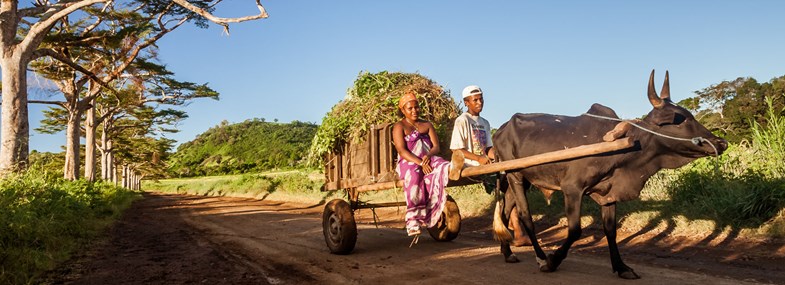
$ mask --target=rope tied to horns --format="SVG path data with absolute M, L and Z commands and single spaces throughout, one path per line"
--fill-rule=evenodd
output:
M 602 119 L 621 122 L 625 122 L 635 127 L 652 134 L 661 137 L 679 141 L 685 141 L 693 143 L 695 145 L 699 145 L 704 142 L 709 144 L 713 149 L 716 156 L 719 156 L 719 153 L 715 145 L 708 140 L 704 138 L 699 136 L 691 138 L 681 138 L 668 135 L 657 132 L 646 128 L 630 120 L 626 120 L 604 116 L 587 113 L 583 113 L 582 115 Z

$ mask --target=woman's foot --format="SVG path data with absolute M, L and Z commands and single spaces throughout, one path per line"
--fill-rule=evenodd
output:
M 419 235 L 421 234 L 421 230 L 419 226 L 415 226 L 417 227 L 413 227 L 407 228 L 407 235 L 410 236 L 414 236 Z

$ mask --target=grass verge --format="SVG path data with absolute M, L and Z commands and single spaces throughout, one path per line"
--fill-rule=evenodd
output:
M 134 199 L 140 197 L 139 193 L 131 191 L 109 184 L 80 181 L 72 182 L 56 178 L 42 171 L 31 170 L 24 174 L 12 176 L 0 180 L 0 284 L 31 284 L 43 273 L 54 268 L 57 264 L 64 261 L 83 244 L 95 237 L 107 226 L 111 224 Z

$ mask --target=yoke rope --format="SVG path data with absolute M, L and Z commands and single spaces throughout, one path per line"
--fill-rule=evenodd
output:
M 709 144 L 715 152 L 715 156 L 719 156 L 717 148 L 708 140 L 700 136 L 691 138 L 692 139 L 685 138 L 681 138 L 668 135 L 657 132 L 646 128 L 630 120 L 626 120 L 604 116 L 587 113 L 581 114 L 591 117 L 621 122 L 626 122 L 642 130 L 655 135 L 666 138 L 681 141 L 687 141 L 692 143 L 695 145 L 700 145 L 700 143 L 705 142 Z

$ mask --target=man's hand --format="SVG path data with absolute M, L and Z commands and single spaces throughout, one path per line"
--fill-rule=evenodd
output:
M 482 165 L 486 165 L 490 163 L 491 163 L 491 161 L 489 157 L 484 155 L 479 157 L 478 162 Z

